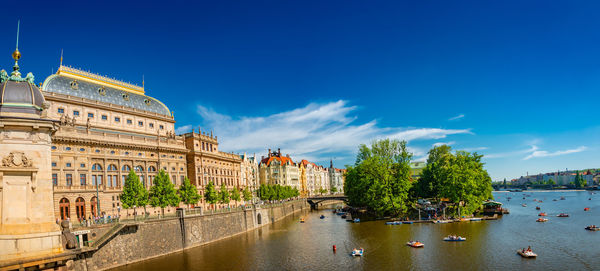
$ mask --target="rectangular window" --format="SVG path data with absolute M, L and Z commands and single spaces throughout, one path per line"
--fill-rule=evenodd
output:
M 66 163 L 66 167 L 71 167 L 71 163 Z
M 185 176 L 180 176 L 180 180 L 181 182 L 179 183 L 183 184 L 185 179 Z
M 142 127 L 143 125 L 143 121 L 138 121 L 138 126 Z
M 75 116 L 79 116 L 79 111 L 73 111 L 73 115 Z
M 155 126 L 154 125 L 153 123 L 150 123 L 149 126 L 151 129 Z
M 164 128 L 164 126 L 163 125 L 159 125 L 159 129 L 163 130 Z
M 64 108 L 58 108 L 58 114 L 64 114 Z
M 116 117 L 114 118 L 115 122 L 120 122 L 120 117 Z
M 84 168 L 85 166 L 84 162 L 83 164 L 82 162 L 80 165 L 81 168 Z
M 108 120 L 107 115 L 102 115 L 101 118 L 103 120 L 107 120 L 107 118 Z
M 81 186 L 85 186 L 86 184 L 86 174 L 80 174 L 80 184 Z
M 66 185 L 68 186 L 72 186 L 72 174 L 66 174 Z
M 94 118 L 94 114 L 92 113 L 88 113 L 88 118 Z
M 127 124 L 131 124 L 130 125 L 132 124 L 132 120 L 131 119 L 127 119 Z
M 126 175 L 122 175 L 122 182 L 121 186 L 124 187 L 125 186 L 125 182 L 127 177 Z
M 57 186 L 58 182 L 57 181 L 57 174 L 52 174 L 52 181 L 54 186 Z
M 52 162 L 52 167 L 56 167 L 57 165 L 57 163 L 56 162 Z

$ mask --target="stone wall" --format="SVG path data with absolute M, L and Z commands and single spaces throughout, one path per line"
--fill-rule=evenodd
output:
M 73 266 L 75 270 L 103 270 L 172 253 L 185 249 L 202 245 L 229 237 L 272 223 L 298 211 L 311 209 L 305 201 L 296 201 L 269 208 L 261 208 L 225 213 L 189 216 L 130 224 L 121 225 L 122 229 L 107 242 L 95 251 L 82 255 L 75 261 Z M 101 238 L 101 232 L 110 232 L 110 229 L 103 228 L 98 230 L 95 238 Z

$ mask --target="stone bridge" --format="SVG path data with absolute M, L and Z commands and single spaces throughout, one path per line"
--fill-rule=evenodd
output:
M 343 195 L 329 195 L 325 196 L 321 196 L 307 197 L 306 199 L 307 201 L 310 205 L 312 210 L 317 210 L 319 203 L 326 201 L 342 201 L 347 202 L 347 197 Z

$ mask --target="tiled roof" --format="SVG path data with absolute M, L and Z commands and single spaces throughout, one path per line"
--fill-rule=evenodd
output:
M 284 157 L 273 156 L 265 158 L 261 161 L 261 163 L 267 165 L 265 166 L 269 166 L 272 161 L 276 160 L 280 161 L 281 164 L 285 164 L 289 162 L 290 165 L 295 165 L 291 158 L 287 157 Z

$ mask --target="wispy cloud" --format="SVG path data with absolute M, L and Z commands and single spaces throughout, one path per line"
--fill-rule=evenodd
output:
M 432 145 L 432 147 L 436 147 L 444 145 L 446 145 L 450 146 L 456 144 L 456 142 L 454 141 L 450 141 L 448 142 L 437 142 Z
M 354 114 L 357 108 L 341 100 L 336 102 L 322 103 L 312 103 L 300 108 L 265 116 L 243 117 L 237 117 L 221 114 L 200 104 L 197 111 L 202 120 L 202 126 L 214 128 L 219 138 L 220 148 L 229 151 L 255 153 L 262 154 L 268 148 L 281 148 L 283 153 L 290 153 L 295 159 L 302 158 L 308 158 L 317 161 L 327 160 L 333 156 L 346 161 L 351 161 L 358 145 L 362 143 L 370 143 L 373 139 L 390 138 L 404 140 L 411 142 L 422 140 L 439 140 L 451 135 L 464 134 L 473 134 L 469 129 L 412 128 L 402 127 L 380 127 L 375 119 L 364 123 L 358 123 L 357 118 Z M 410 149 L 417 156 L 424 155 L 426 151 L 411 145 Z M 177 129 L 192 129 L 187 125 Z
M 552 152 L 544 151 L 537 150 L 536 146 L 531 146 L 536 148 L 536 150 L 524 158 L 522 159 L 524 160 L 528 160 L 532 158 L 549 157 L 551 157 L 563 155 L 585 151 L 587 148 L 586 146 L 582 146 L 578 147 L 578 148 L 565 150 Z
M 191 132 L 192 126 L 193 125 L 185 125 L 183 126 L 178 127 L 175 129 L 175 133 L 177 134 L 181 134 Z
M 460 114 L 458 115 L 453 117 L 449 119 L 449 121 L 453 121 L 461 119 L 465 117 L 465 116 L 464 114 Z

